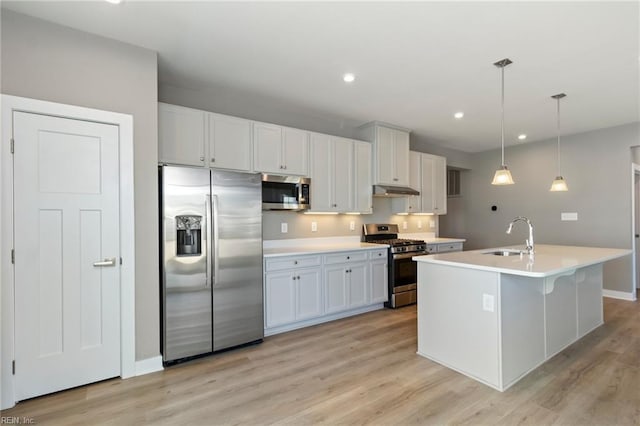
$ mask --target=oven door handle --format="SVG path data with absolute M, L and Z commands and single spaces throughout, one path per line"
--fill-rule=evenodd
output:
M 425 255 L 430 253 L 426 252 L 417 252 L 402 254 L 393 254 L 392 257 L 393 260 L 399 260 L 411 258 L 415 256 L 420 256 Z

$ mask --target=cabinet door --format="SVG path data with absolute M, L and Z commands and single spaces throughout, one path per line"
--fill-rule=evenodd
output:
M 376 182 L 374 183 L 380 184 L 397 185 L 394 174 L 395 163 L 394 156 L 395 149 L 394 140 L 394 130 L 386 127 L 377 127 L 376 130 Z
M 331 211 L 333 203 L 331 167 L 332 163 L 331 150 L 331 139 L 329 135 L 316 134 L 312 134 L 310 143 L 311 159 L 310 166 L 311 188 L 310 198 L 311 200 L 311 209 L 314 211 Z
M 332 138 L 333 156 L 333 171 L 332 175 L 333 185 L 333 210 L 340 212 L 348 212 L 353 211 L 353 145 L 350 139 L 339 138 Z
M 371 262 L 371 277 L 370 281 L 371 285 L 370 294 L 370 304 L 388 302 L 388 267 L 386 259 L 383 261 L 375 261 Z
M 447 171 L 446 170 L 446 157 L 434 156 L 433 179 L 433 190 L 434 214 L 447 214 L 447 201 L 446 178 Z
M 296 320 L 302 320 L 312 318 L 322 315 L 323 311 L 321 274 L 319 269 L 314 269 L 310 270 L 303 270 L 296 272 L 297 297 L 296 310 Z
M 372 181 L 371 177 L 372 157 L 372 148 L 370 142 L 354 141 L 354 206 L 353 211 L 367 214 L 372 212 Z
M 348 268 L 341 266 L 325 267 L 324 282 L 325 313 L 330 313 L 339 312 L 347 309 L 348 305 L 347 299 L 348 295 L 347 288 Z
M 394 175 L 393 179 L 395 185 L 409 186 L 409 160 L 410 140 L 408 132 L 398 130 L 394 130 L 394 153 L 393 157 L 394 165 Z
M 275 273 L 266 274 L 265 279 L 265 323 L 267 328 L 288 323 L 294 322 L 296 318 L 296 314 L 295 303 L 296 305 L 295 290 L 296 282 L 295 275 L 289 272 Z
M 209 114 L 209 133 L 208 137 L 209 151 L 208 161 L 210 167 L 229 169 L 241 171 L 251 171 L 251 157 L 252 125 L 251 121 L 233 117 L 215 114 Z
M 392 206 L 392 211 L 395 213 L 418 213 L 422 211 L 422 195 L 415 196 L 412 196 L 393 198 L 391 202 Z M 409 186 L 414 189 L 422 193 L 421 170 L 421 163 L 422 155 L 420 152 L 410 151 L 409 160 Z
M 282 127 L 265 123 L 254 123 L 254 170 L 256 171 L 277 174 L 285 174 L 284 165 L 282 161 Z
M 369 268 L 368 264 L 365 263 L 361 264 L 348 265 L 348 302 L 349 308 L 354 308 L 366 305 L 368 297 L 369 276 L 368 272 Z
M 426 154 L 422 154 L 421 163 L 421 191 L 422 213 L 434 213 L 434 195 L 433 191 L 434 185 L 433 179 L 434 171 L 434 156 Z
M 298 175 L 307 176 L 309 171 L 308 160 L 309 132 L 301 130 L 289 128 L 283 128 L 283 163 L 285 174 L 290 175 Z
M 188 108 L 168 104 L 158 103 L 158 110 L 158 157 L 160 162 L 172 164 L 201 166 L 205 166 L 205 112 Z

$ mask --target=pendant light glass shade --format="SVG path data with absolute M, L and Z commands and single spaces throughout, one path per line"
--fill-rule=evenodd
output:
M 568 191 L 568 187 L 566 183 L 566 182 L 562 176 L 556 176 L 556 177 L 552 183 L 550 189 L 551 192 L 557 192 Z
M 557 100 L 557 175 L 551 185 L 549 192 L 561 192 L 568 191 L 568 187 L 566 182 L 560 171 L 560 105 L 560 100 L 567 95 L 563 93 L 551 96 L 552 98 Z
M 492 183 L 492 185 L 509 185 L 514 184 L 514 182 L 510 172 L 506 165 L 502 165 L 500 169 L 496 170 Z
M 492 185 L 511 185 L 515 183 L 508 168 L 505 164 L 504 157 L 504 68 L 513 62 L 510 59 L 506 58 L 493 64 L 501 69 L 501 146 L 502 160 L 500 168 L 496 170 L 492 183 Z

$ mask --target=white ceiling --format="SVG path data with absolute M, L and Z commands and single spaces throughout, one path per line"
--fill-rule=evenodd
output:
M 499 147 L 500 126 L 500 72 L 492 63 L 506 57 L 514 61 L 506 70 L 505 125 L 507 143 L 515 145 L 518 133 L 528 133 L 528 142 L 555 137 L 556 103 L 549 96 L 564 91 L 568 96 L 562 102 L 562 125 L 564 135 L 636 121 L 639 113 L 639 10 L 637 2 L 388 2 L 249 3 L 185 2 L 125 2 L 117 6 L 102 2 L 2 2 L 2 7 L 75 28 L 158 51 L 160 83 L 194 89 L 219 87 L 283 102 L 298 110 L 343 117 L 350 122 L 384 121 L 411 129 L 418 138 L 440 145 L 472 152 Z M 349 86 L 341 80 L 344 72 L 356 73 L 356 81 Z M 453 112 L 464 110 L 464 120 L 454 120 Z

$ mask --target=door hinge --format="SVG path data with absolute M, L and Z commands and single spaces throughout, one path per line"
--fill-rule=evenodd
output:
M 16 364 L 14 359 L 12 362 L 12 374 L 15 375 L 16 368 L 15 365 Z
M 11 138 L 10 143 L 10 150 L 13 155 L 14 152 L 14 140 L 15 139 Z
M 121 256 L 119 259 L 120 266 L 121 265 L 123 264 L 123 260 Z
M 11 249 L 11 263 L 14 264 L 15 264 L 15 250 L 13 249 Z

